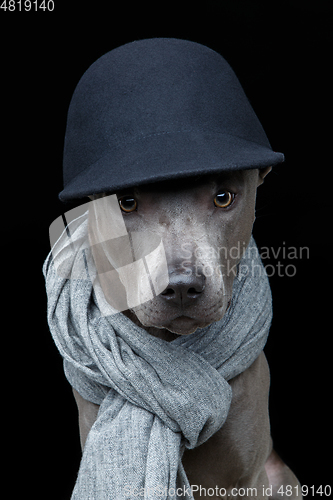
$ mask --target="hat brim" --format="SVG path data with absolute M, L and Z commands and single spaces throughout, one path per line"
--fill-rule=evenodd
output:
M 202 174 L 209 174 L 235 170 L 259 168 L 276 165 L 284 161 L 284 157 L 282 153 L 272 151 L 270 147 L 249 141 L 239 137 L 222 133 L 185 131 L 174 133 L 162 132 L 143 137 L 139 137 L 127 143 L 125 147 L 111 149 L 102 157 L 79 174 L 67 184 L 64 190 L 59 193 L 60 201 L 68 201 L 82 198 L 86 196 L 105 192 L 112 194 L 118 191 L 140 185 Z

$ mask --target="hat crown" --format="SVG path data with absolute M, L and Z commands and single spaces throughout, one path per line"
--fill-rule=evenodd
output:
M 177 39 L 155 38 L 128 43 L 105 54 L 90 66 L 77 85 L 72 98 L 68 114 L 64 154 L 64 181 L 65 185 L 105 155 L 118 148 L 125 148 L 127 144 L 148 136 L 186 132 L 206 133 L 210 132 L 227 134 L 270 147 L 267 137 L 246 96 L 235 74 L 223 57 L 211 49 L 195 42 Z

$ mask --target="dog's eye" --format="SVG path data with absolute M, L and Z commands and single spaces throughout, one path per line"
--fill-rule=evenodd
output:
M 126 196 L 119 199 L 119 203 L 121 210 L 127 213 L 129 213 L 135 211 L 137 208 L 137 202 L 133 197 L 129 196 Z
M 222 191 L 216 195 L 214 199 L 214 203 L 216 207 L 221 208 L 225 208 L 229 207 L 232 203 L 234 199 L 234 194 L 229 191 Z

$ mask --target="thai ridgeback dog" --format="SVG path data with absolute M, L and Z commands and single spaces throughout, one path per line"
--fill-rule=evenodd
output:
M 255 169 L 234 171 L 183 180 L 161 182 L 138 187 L 117 193 L 127 230 L 150 230 L 161 236 L 167 258 L 169 277 L 169 284 L 165 291 L 151 300 L 124 313 L 135 323 L 144 328 L 150 334 L 169 341 L 180 335 L 189 335 L 199 328 L 220 320 L 227 308 L 232 292 L 234 273 L 227 273 L 224 277 L 226 290 L 222 296 L 219 281 L 214 277 L 214 273 L 203 271 L 206 264 L 213 268 L 231 269 L 237 265 L 242 255 L 232 256 L 223 252 L 213 252 L 208 255 L 207 248 L 245 248 L 250 239 L 255 218 L 256 190 L 270 171 L 271 167 L 261 170 Z M 227 420 L 220 430 L 206 442 L 197 448 L 185 451 L 183 458 L 184 468 L 191 484 L 196 486 L 195 499 L 210 498 L 222 498 L 219 494 L 211 496 L 212 488 L 217 492 L 225 488 L 225 498 L 284 498 L 278 491 L 282 484 L 294 493 L 287 498 L 301 498 L 299 482 L 293 473 L 274 451 L 270 431 L 268 404 L 270 378 L 267 360 L 263 352 L 249 368 L 229 382 L 232 388 L 233 397 Z M 84 400 L 74 389 L 74 394 L 79 411 L 79 422 L 82 449 L 90 429 L 96 418 L 99 406 Z

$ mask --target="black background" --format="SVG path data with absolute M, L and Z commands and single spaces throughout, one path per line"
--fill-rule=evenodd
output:
M 287 2 L 230 1 L 170 4 L 164 3 L 116 8 L 112 2 L 62 2 L 55 0 L 54 12 L 0 12 L 1 60 L 1 141 L 2 205 L 4 298 L 2 329 L 3 343 L 5 426 L 11 439 L 7 454 L 11 472 L 13 495 L 20 491 L 37 499 L 69 499 L 78 468 L 80 455 L 76 408 L 70 387 L 63 375 L 61 359 L 51 338 L 46 321 L 46 300 L 41 266 L 49 250 L 48 228 L 52 221 L 67 209 L 56 197 L 62 186 L 62 152 L 67 110 L 73 90 L 85 70 L 102 54 L 122 44 L 136 39 L 165 36 L 183 38 L 205 44 L 221 53 L 235 70 L 275 150 L 284 152 L 287 161 L 273 171 L 259 190 L 254 234 L 259 246 L 279 248 L 309 247 L 309 259 L 278 259 L 283 266 L 296 265 L 296 276 L 271 276 L 274 318 L 266 350 L 272 377 L 270 403 L 272 435 L 275 447 L 304 485 L 330 485 L 331 409 L 331 271 L 332 267 L 331 209 L 331 110 L 329 82 L 331 76 L 332 20 L 329 3 L 292 0 Z M 277 260 L 264 261 L 276 266 Z

